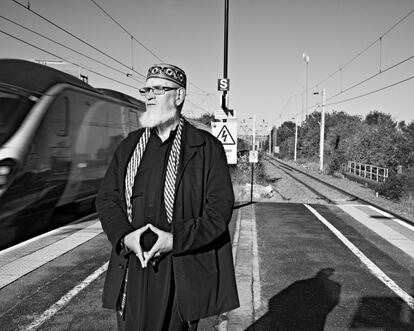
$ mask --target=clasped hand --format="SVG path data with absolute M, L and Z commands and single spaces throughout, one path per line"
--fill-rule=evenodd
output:
M 172 251 L 173 245 L 173 235 L 170 233 L 159 229 L 151 224 L 148 224 L 130 233 L 125 236 L 124 241 L 125 246 L 134 252 L 139 260 L 141 264 L 142 268 L 147 267 L 148 262 L 153 258 L 159 257 L 162 254 Z M 143 251 L 140 242 L 141 235 L 148 229 L 155 233 L 158 237 L 156 242 L 148 252 Z

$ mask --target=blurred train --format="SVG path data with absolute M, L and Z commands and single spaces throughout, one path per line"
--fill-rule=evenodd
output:
M 43 65 L 23 60 L 4 59 L 0 61 L 0 249 L 4 248 L 58 225 L 52 223 L 52 217 L 58 210 L 63 215 L 75 214 L 91 208 L 101 179 L 108 166 L 115 148 L 122 139 L 139 126 L 139 116 L 145 109 L 145 103 L 119 92 L 105 89 L 96 89 L 73 76 Z

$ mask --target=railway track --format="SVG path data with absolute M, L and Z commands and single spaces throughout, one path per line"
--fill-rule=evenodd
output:
M 265 160 L 276 167 L 288 176 L 296 181 L 315 194 L 329 203 L 334 204 L 359 203 L 373 206 L 409 224 L 414 225 L 413 221 L 405 217 L 385 208 L 380 205 L 367 200 L 356 194 L 348 191 L 326 182 L 321 179 L 301 170 L 291 166 L 288 164 L 272 156 L 266 155 Z

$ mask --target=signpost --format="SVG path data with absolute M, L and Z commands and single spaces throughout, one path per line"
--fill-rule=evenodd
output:
M 230 79 L 226 78 L 220 78 L 222 79 L 218 79 L 218 90 L 221 91 L 229 91 L 230 89 Z
M 223 146 L 226 153 L 227 160 L 228 164 L 237 164 L 237 122 L 212 122 L 212 134 L 219 139 Z
M 257 163 L 258 161 L 258 151 L 254 150 L 250 150 L 252 151 L 249 151 L 249 163 L 251 163 L 251 203 L 253 200 L 253 191 L 254 173 L 254 163 Z
M 257 163 L 258 161 L 258 151 L 252 150 L 250 151 L 249 152 L 249 163 Z
M 224 53 L 223 74 L 223 78 L 218 79 L 218 90 L 223 92 L 221 105 L 223 110 L 227 115 L 229 114 L 233 115 L 233 110 L 228 108 L 227 103 L 227 93 L 230 88 L 230 80 L 228 77 L 228 72 L 227 68 L 228 64 L 228 40 L 229 6 L 229 0 L 225 0 L 224 17 Z

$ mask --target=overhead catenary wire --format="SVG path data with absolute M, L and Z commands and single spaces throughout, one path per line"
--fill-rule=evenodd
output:
M 106 53 L 94 46 L 88 42 L 75 35 L 66 29 L 53 22 L 35 11 L 16 0 L 11 0 L 15 3 L 28 10 L 32 13 L 64 32 L 91 48 L 121 65 L 127 68 L 144 78 L 146 78 L 147 77 L 143 74 L 133 69 L 132 69 L 127 65 L 118 60 L 112 56 Z
M 16 0 L 11 0 L 15 3 L 28 10 L 32 13 L 37 16 L 64 32 L 68 34 L 72 37 L 76 39 L 84 44 L 100 53 L 121 65 L 127 68 L 133 72 L 146 79 L 146 75 L 143 74 L 137 71 L 108 54 L 99 49 L 88 42 L 75 35 L 66 29 L 60 26 L 49 19 L 45 17 L 39 13 L 33 10 L 29 4 L 27 7 L 23 4 Z M 204 92 L 208 95 L 209 93 L 205 91 L 192 82 L 188 81 L 189 85 L 191 85 Z M 129 86 L 128 84 L 122 83 L 124 85 Z M 128 77 L 131 77 L 130 74 L 127 74 Z M 94 72 L 91 69 L 90 72 Z M 100 74 L 98 75 L 102 76 L 104 75 Z
M 42 34 L 20 24 L 16 22 L 1 15 L 0 14 L 0 18 L 1 18 L 20 27 L 45 39 L 56 44 L 73 52 L 80 55 L 85 57 L 106 67 L 133 79 L 133 78 L 130 73 L 127 73 L 120 70 L 103 62 L 96 59 L 90 56 L 78 51 L 59 42 Z M 136 80 L 141 83 L 143 83 L 143 80 Z
M 165 62 L 162 59 L 146 46 L 134 36 L 125 28 L 114 18 L 101 6 L 94 0 L 89 0 L 93 3 L 103 12 L 116 24 L 125 32 L 131 37 L 131 40 L 134 40 L 152 55 L 158 60 L 161 62 Z
M 389 33 L 396 27 L 409 17 L 411 15 L 414 13 L 414 9 L 413 9 L 403 17 L 394 24 L 374 41 L 372 42 L 362 50 L 359 52 L 349 60 L 337 70 L 329 75 L 327 75 L 329 76 L 310 88 L 313 88 L 319 86 L 337 73 L 341 71 L 369 49 L 379 41 L 382 42 L 383 37 L 387 35 Z
M 8 33 L 7 32 L 0 29 L 0 32 L 8 36 L 37 49 L 55 57 L 77 66 L 78 66 L 78 64 L 63 57 L 53 53 L 35 45 L 13 35 Z M 125 83 L 100 73 L 89 68 L 85 68 L 89 71 L 97 75 L 110 80 L 131 88 L 138 90 L 139 88 L 135 86 L 131 85 Z
M 202 107 L 196 104 L 187 98 L 186 101 L 196 107 L 202 110 L 203 111 L 208 113 L 208 111 L 207 111 Z
M 137 71 L 108 54 L 99 49 L 88 42 L 77 36 L 66 29 L 60 26 L 32 9 L 30 5 L 26 6 L 20 2 L 16 0 L 12 0 L 13 2 L 26 9 L 43 20 L 47 22 L 55 27 L 71 36 L 84 44 L 100 53 L 135 73 L 144 78 L 147 76 Z M 127 86 L 132 87 L 131 85 L 121 82 L 104 75 L 92 70 L 89 70 L 90 72 L 95 73 L 100 76 L 117 82 L 123 85 Z M 189 85 L 191 85 L 195 87 L 201 91 L 205 92 L 206 96 L 212 94 L 202 89 L 192 82 L 188 81 Z M 19 40 L 29 45 L 44 51 L 49 54 L 54 55 L 54 54 L 42 49 L 38 48 L 38 47 L 20 39 Z M 65 59 L 64 60 L 75 65 L 79 65 L 72 62 Z M 131 79 L 136 80 L 130 76 L 132 74 L 127 74 L 127 77 L 131 77 Z M 203 108 L 193 103 L 196 106 L 205 111 Z M 61 59 L 62 57 L 56 56 Z M 132 88 L 137 89 L 135 86 Z M 8 36 L 15 37 L 10 35 Z
M 30 46 L 48 54 L 67 62 L 72 64 L 76 66 L 80 66 L 77 63 L 69 60 L 52 52 L 46 50 L 29 42 L 24 40 L 9 33 L 0 29 L 0 33 L 2 33 L 10 37 Z M 110 77 L 102 74 L 94 70 L 85 67 L 88 71 L 107 79 L 125 86 L 138 90 L 139 88 L 135 86 L 131 85 L 125 83 Z M 187 100 L 188 103 L 205 112 L 208 113 L 208 111 L 207 110 L 188 99 Z M 2 17 L 1 14 L 0 17 Z
M 106 10 L 94 0 L 89 0 L 102 11 L 106 15 L 117 25 L 127 34 L 131 37 L 131 41 L 134 40 L 139 44 L 158 60 L 161 62 L 165 62 L 164 61 L 150 49 L 146 46 L 139 40 L 130 32 L 123 26 Z M 188 83 L 206 94 L 210 94 L 209 93 L 190 81 Z M 132 52 L 132 44 L 131 46 L 131 54 Z
M 203 94 L 208 95 L 212 94 L 211 93 L 207 91 L 204 90 L 195 84 L 190 81 L 188 82 L 190 86 L 191 85 L 195 87 L 199 90 L 203 92 Z
M 370 76 L 350 86 L 334 95 L 333 95 L 326 100 L 328 101 L 362 84 L 365 83 L 374 78 L 385 73 L 386 72 L 399 66 L 410 60 L 414 59 L 414 55 L 411 55 L 405 59 L 398 62 L 390 66 L 385 69 Z
M 400 61 L 364 79 L 350 86 L 343 90 L 341 88 L 341 91 L 327 98 L 327 101 L 332 100 L 332 99 L 341 95 L 362 84 L 367 82 L 374 78 L 375 78 L 385 73 L 390 70 L 395 68 L 401 65 L 410 60 L 414 59 L 414 55 L 412 55 Z M 339 102 L 334 103 L 330 103 L 329 105 L 346 102 L 347 101 L 355 99 L 374 93 L 382 90 L 383 89 L 379 89 L 372 92 L 369 92 L 360 96 L 354 98 L 354 97 L 348 98 L 350 99 L 345 99 Z M 318 105 L 318 103 L 317 103 L 307 108 L 312 109 Z M 389 87 L 394 86 L 392 83 Z M 405 80 L 400 81 L 403 82 L 407 80 Z M 406 79 L 409 80 L 411 79 Z
M 383 87 L 369 92 L 364 93 L 360 95 L 333 102 L 325 104 L 325 106 L 330 106 L 338 104 L 343 103 L 357 99 L 376 93 L 382 91 L 400 84 L 408 81 L 414 78 L 414 75 L 399 81 Z M 312 108 L 319 107 L 321 103 L 316 103 L 309 108 Z M 334 97 L 331 97 L 326 100 L 328 101 L 330 100 Z M 339 95 L 340 94 L 336 95 L 335 96 L 335 97 Z M 295 114 L 298 115 L 298 114 L 299 113 Z
M 382 45 L 383 37 L 390 33 L 394 29 L 405 20 L 414 13 L 414 9 L 406 14 L 388 29 L 378 38 L 354 56 L 337 70 L 330 74 L 327 77 L 311 87 L 311 89 L 318 88 L 321 84 L 325 82 L 331 78 L 339 72 L 341 76 L 340 78 L 341 82 L 340 91 L 326 100 L 330 100 L 341 95 L 362 84 L 367 82 L 372 79 L 392 69 L 393 69 L 414 58 L 414 56 L 410 56 L 407 58 L 384 69 L 382 69 Z M 378 42 L 380 42 L 380 58 L 379 71 L 376 73 L 344 89 L 342 87 L 342 73 L 344 68 L 350 64 L 375 44 Z M 330 103 L 329 105 L 341 103 L 359 98 L 382 90 L 385 88 L 381 88 L 361 95 L 360 96 L 348 98 L 334 103 Z M 307 108 L 307 110 L 314 108 L 317 104 L 317 103 Z M 410 79 L 410 78 L 407 79 L 400 82 L 403 82 Z M 389 87 L 394 86 L 392 83 Z
M 333 105 L 350 101 L 363 97 L 376 93 L 395 86 L 408 81 L 412 79 L 414 79 L 414 76 L 411 76 L 407 78 L 394 83 L 386 86 L 369 92 L 353 97 L 335 102 L 329 103 L 324 106 L 329 106 Z
M 410 60 L 414 59 L 414 55 L 412 55 L 386 68 L 385 69 L 370 76 L 337 93 L 333 95 L 326 99 L 328 101 L 333 99 L 339 96 L 364 83 L 368 82 L 368 81 L 385 73 L 390 70 L 395 68 L 401 65 Z M 336 102 L 328 104 L 325 106 L 341 103 L 352 100 L 360 98 L 382 90 L 385 89 L 385 88 L 381 88 L 361 95 L 360 96 L 348 98 L 341 101 Z M 319 103 L 317 103 L 309 107 L 309 109 L 316 107 Z M 391 87 L 400 84 L 398 83 L 396 84 L 392 84 L 387 87 L 386 88 Z M 412 78 L 408 78 L 401 81 L 400 80 L 401 83 L 411 79 Z

